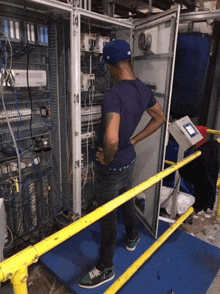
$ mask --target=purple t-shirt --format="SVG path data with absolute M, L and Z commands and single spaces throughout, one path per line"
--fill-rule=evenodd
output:
M 103 139 L 105 131 L 104 120 L 105 115 L 112 112 L 120 114 L 121 119 L 120 123 L 119 134 L 119 148 L 115 156 L 113 161 L 107 167 L 122 167 L 129 164 L 135 158 L 135 153 L 134 146 L 130 143 L 130 139 L 140 121 L 143 114 L 146 109 L 154 106 L 157 102 L 150 88 L 138 79 L 134 80 L 124 80 L 118 83 L 115 87 L 108 91 L 105 97 L 103 104 L 103 122 L 100 128 L 98 138 L 96 142 L 96 153 L 97 147 L 103 147 Z

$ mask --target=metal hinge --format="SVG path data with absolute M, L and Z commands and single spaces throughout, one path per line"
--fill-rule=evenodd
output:
M 74 94 L 74 103 L 79 103 L 79 94 Z
M 77 161 L 75 161 L 75 168 L 79 168 L 80 163 L 79 160 Z
M 78 26 L 78 16 L 73 16 L 73 25 Z

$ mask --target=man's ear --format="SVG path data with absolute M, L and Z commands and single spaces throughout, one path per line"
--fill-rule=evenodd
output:
M 107 64 L 108 70 L 109 70 L 112 75 L 113 73 L 113 71 L 114 67 L 110 64 L 109 63 Z

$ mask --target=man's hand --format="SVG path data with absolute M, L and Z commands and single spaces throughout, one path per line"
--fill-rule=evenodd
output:
M 131 144 L 136 145 L 136 144 L 149 136 L 159 129 L 166 121 L 166 118 L 164 113 L 159 103 L 155 103 L 157 104 L 150 108 L 149 108 L 146 110 L 151 117 L 151 119 L 144 129 L 135 136 L 134 137 L 130 139 Z
M 135 141 L 132 137 L 132 139 L 130 139 L 131 144 L 134 146 L 135 145 Z
M 99 147 L 97 152 L 96 153 L 96 160 L 102 164 L 104 165 L 108 165 L 105 163 L 104 156 L 104 149 L 100 147 Z

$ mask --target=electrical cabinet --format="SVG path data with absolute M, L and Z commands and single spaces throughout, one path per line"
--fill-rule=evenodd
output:
M 51 234 L 60 224 L 56 219 L 63 213 L 66 217 L 70 211 L 72 217 L 71 181 L 68 166 L 68 155 L 69 137 L 68 122 L 71 116 L 69 109 L 70 100 L 69 90 L 70 70 L 68 58 L 70 54 L 70 12 L 72 8 L 68 5 L 49 6 L 37 1 L 17 1 L 16 6 L 13 1 L 1 1 L 0 6 L 0 66 L 1 70 L 0 81 L 0 175 L 0 197 L 4 199 L 7 223 L 7 231 L 5 243 L 5 256 L 14 252 Z
M 119 20 L 77 9 L 73 11 L 72 45 L 74 49 L 74 55 L 72 61 L 73 74 L 74 96 L 72 130 L 74 130 L 73 147 L 73 209 L 76 215 L 80 216 L 83 208 L 93 201 L 93 183 L 94 175 L 93 170 L 92 153 L 97 131 L 100 126 L 101 110 L 96 107 L 101 104 L 107 90 L 115 85 L 106 67 L 98 67 L 98 63 L 102 58 L 102 49 L 106 42 L 113 39 L 123 39 L 129 42 L 133 50 L 134 68 L 135 75 L 151 88 L 156 98 L 162 107 L 169 120 L 169 115 L 176 46 L 179 15 L 179 6 L 158 16 L 132 23 L 128 21 Z M 167 124 L 156 133 L 137 145 L 136 149 L 137 157 L 134 173 L 134 186 L 140 183 L 162 170 L 163 166 L 166 146 Z M 142 199 L 135 201 L 138 215 L 153 235 L 157 236 L 159 205 L 160 186 L 159 184 L 142 195 Z M 146 112 L 136 131 L 142 130 L 150 119 Z M 82 73 L 80 82 L 78 72 Z
M 7 218 L 7 224 L 16 236 L 28 239 L 28 236 L 42 233 L 39 238 L 46 234 L 45 228 L 50 227 L 54 220 L 59 219 L 62 225 L 64 218 L 69 221 L 76 220 L 84 214 L 95 201 L 93 193 L 94 171 L 92 156 L 97 133 L 102 123 L 102 102 L 106 93 L 115 83 L 106 66 L 97 66 L 102 57 L 102 51 L 105 44 L 114 39 L 124 39 L 131 44 L 134 62 L 134 69 L 136 76 L 149 86 L 169 119 L 169 113 L 174 65 L 179 11 L 178 7 L 156 16 L 141 21 L 121 20 L 101 15 L 57 1 L 29 0 L 25 5 L 21 0 L 14 6 L 12 1 L 1 1 L 0 28 L 0 50 L 2 63 L 1 78 L 2 101 L 0 107 L 1 138 L 0 191 L 5 203 Z M 167 128 L 167 125 L 136 147 L 137 160 L 134 172 L 134 186 L 144 181 L 161 170 L 163 166 Z M 135 200 L 138 215 L 155 237 L 157 237 L 160 185 L 145 194 L 141 205 L 139 199 Z M 149 117 L 146 113 L 137 130 L 147 123 Z M 11 13 L 6 12 L 9 3 Z

